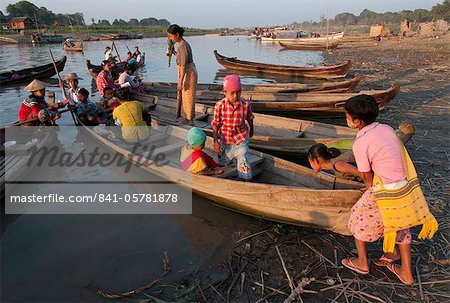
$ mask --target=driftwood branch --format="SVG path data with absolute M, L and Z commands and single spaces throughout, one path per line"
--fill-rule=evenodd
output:
M 96 289 L 97 293 L 105 298 L 110 299 L 130 298 L 147 290 L 151 288 L 161 282 L 168 274 L 171 270 L 169 266 L 169 259 L 166 252 L 164 253 L 163 264 L 163 273 L 156 279 L 150 283 L 134 290 L 126 292 L 114 294 L 99 288 Z
M 314 278 L 308 279 L 310 278 L 303 278 L 295 289 L 293 289 L 292 293 L 285 299 L 284 303 L 290 303 L 294 301 L 296 297 L 300 295 L 301 293 L 305 292 L 304 287 L 307 285 L 316 280 Z M 312 291 L 307 291 L 310 292 Z

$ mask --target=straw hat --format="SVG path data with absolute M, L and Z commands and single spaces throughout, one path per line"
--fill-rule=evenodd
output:
M 50 86 L 50 84 L 34 79 L 30 84 L 26 86 L 24 90 L 27 91 L 31 92 L 38 91 L 44 89 L 49 86 Z
M 66 75 L 65 79 L 66 81 L 71 80 L 83 80 L 83 78 L 79 77 L 78 77 L 76 73 L 70 73 Z

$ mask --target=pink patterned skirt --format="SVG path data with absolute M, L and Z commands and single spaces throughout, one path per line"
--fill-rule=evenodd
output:
M 360 199 L 356 202 L 351 211 L 348 227 L 351 232 L 356 239 L 366 242 L 374 242 L 384 235 L 384 227 L 379 207 L 373 198 L 371 189 L 367 189 Z M 411 234 L 408 228 L 403 230 L 397 231 L 396 240 L 396 244 L 407 244 L 411 243 Z

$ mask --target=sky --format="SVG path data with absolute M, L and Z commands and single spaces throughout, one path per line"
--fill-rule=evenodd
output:
M 143 19 L 149 17 L 168 20 L 172 23 L 177 23 L 182 26 L 199 28 L 242 27 L 277 25 L 289 24 L 295 21 L 318 21 L 322 15 L 332 18 L 338 13 L 349 12 L 358 15 L 365 8 L 379 13 L 388 11 L 395 12 L 408 9 L 413 10 L 418 8 L 429 9 L 435 4 L 444 2 L 441 0 L 130 0 L 126 1 L 122 0 L 30 0 L 38 7 L 44 6 L 55 13 L 72 13 L 79 12 L 84 14 L 86 23 L 91 24 L 91 18 L 100 19 L 106 19 L 112 22 L 115 19 L 123 19 L 127 21 L 131 18 Z M 0 0 L 0 9 L 6 14 L 6 5 L 18 2 L 18 0 Z

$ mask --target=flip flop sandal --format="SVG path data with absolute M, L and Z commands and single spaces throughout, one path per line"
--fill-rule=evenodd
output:
M 383 267 L 390 265 L 388 264 L 392 264 L 396 261 L 400 260 L 400 258 L 394 259 L 392 259 L 388 257 L 384 254 L 378 259 L 373 261 L 373 262 L 376 266 Z
M 396 265 L 394 264 L 390 264 L 386 266 L 389 270 L 390 271 L 404 284 L 410 286 L 414 284 L 412 283 L 408 283 L 403 280 L 403 279 L 395 270 Z
M 362 275 L 366 275 L 369 274 L 369 270 L 365 271 L 358 268 L 353 264 L 352 259 L 348 258 L 341 260 L 342 265 L 349 269 Z

